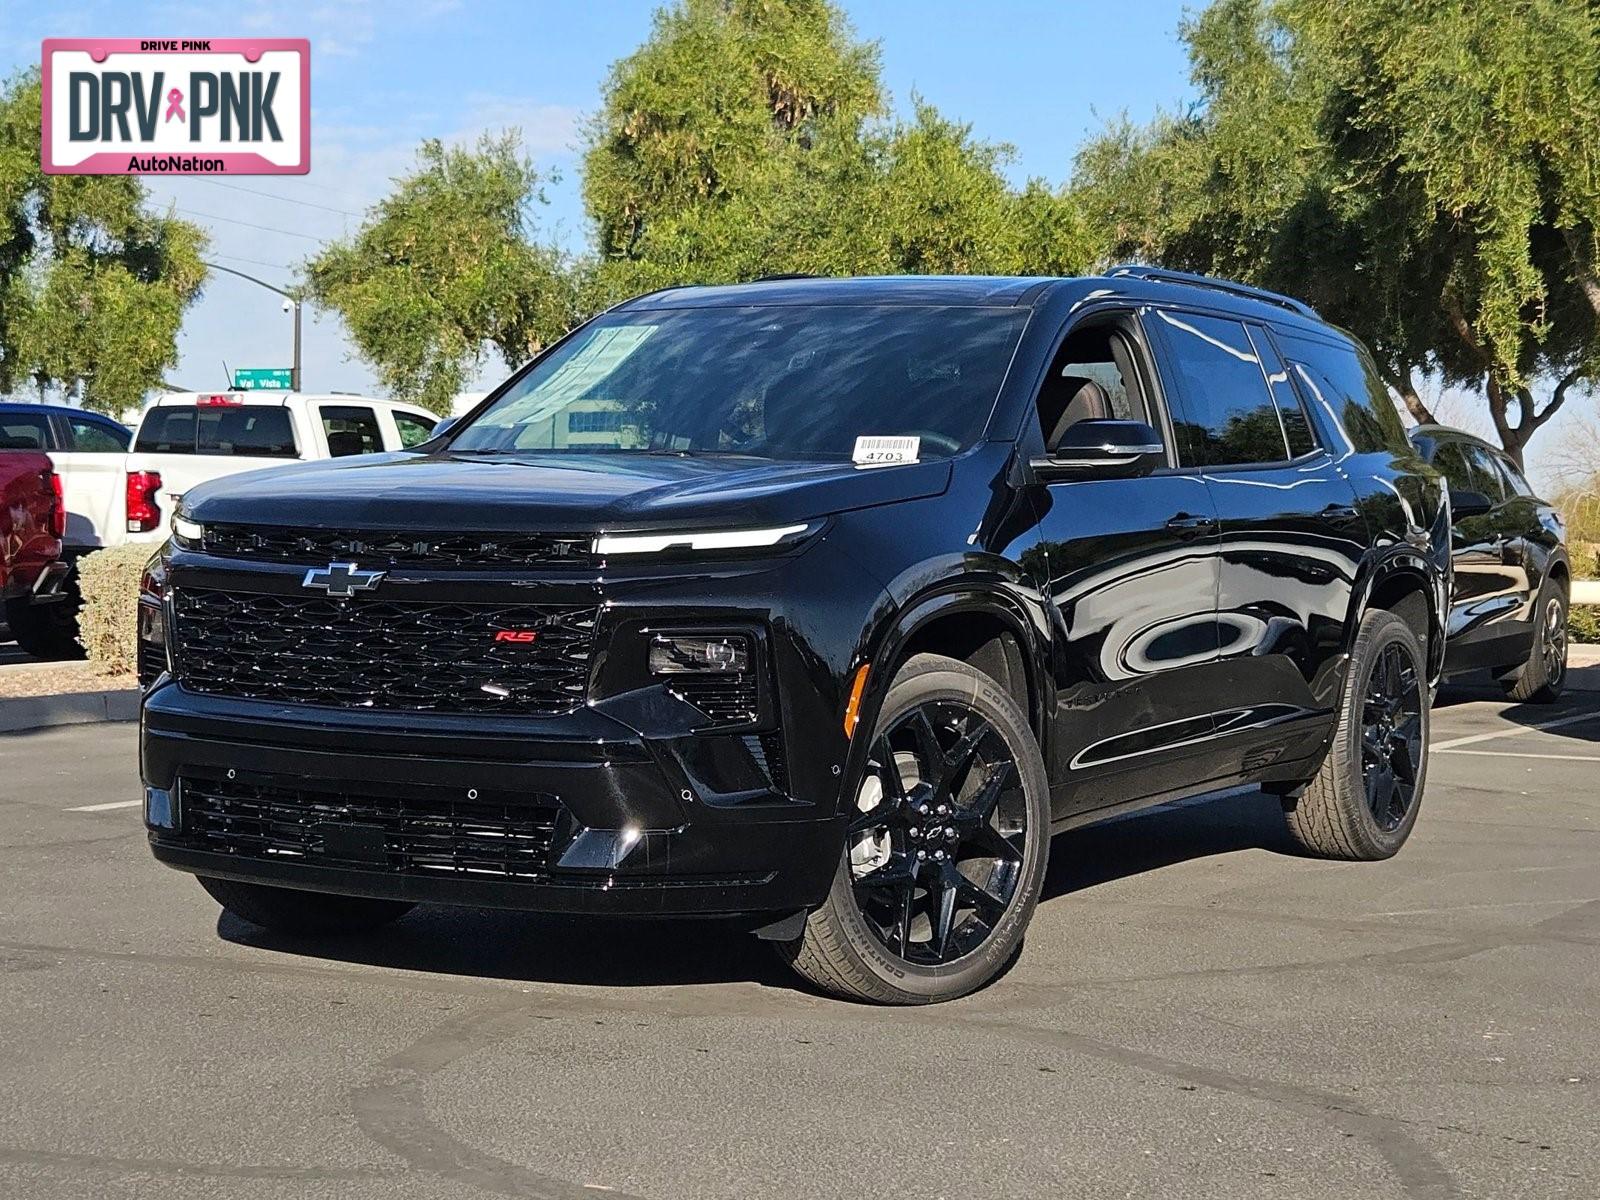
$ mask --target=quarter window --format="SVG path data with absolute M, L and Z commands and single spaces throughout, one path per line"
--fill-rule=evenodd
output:
M 1285 355 L 1290 359 L 1315 402 L 1326 405 L 1330 415 L 1342 426 L 1355 452 L 1368 453 L 1386 450 L 1403 453 L 1408 447 L 1405 428 L 1397 408 L 1370 358 L 1350 344 L 1335 344 L 1298 336 L 1281 329 L 1277 330 Z
M 1503 499 L 1504 489 L 1501 477 L 1491 457 L 1480 448 L 1469 443 L 1446 441 L 1438 444 L 1432 459 L 1432 465 L 1442 473 L 1453 491 L 1470 491 L 1482 493 L 1493 503 Z
M 1173 415 L 1180 461 L 1186 467 L 1278 462 L 1290 457 L 1283 427 L 1256 350 L 1242 323 L 1192 314 L 1158 311 L 1174 365 L 1174 383 L 1180 405 Z
M 1512 492 L 1521 497 L 1528 498 L 1533 498 L 1535 493 L 1525 476 L 1510 462 L 1496 455 L 1496 461 L 1505 477 Z

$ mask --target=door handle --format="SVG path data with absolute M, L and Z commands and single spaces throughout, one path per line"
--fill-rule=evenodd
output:
M 1189 514 L 1185 512 L 1175 515 L 1166 522 L 1166 528 L 1184 538 L 1191 538 L 1215 529 L 1219 523 L 1214 516 Z
M 1338 522 L 1351 521 L 1359 518 L 1360 514 L 1358 509 L 1353 506 L 1336 503 L 1329 503 L 1321 512 L 1321 516 L 1327 519 Z

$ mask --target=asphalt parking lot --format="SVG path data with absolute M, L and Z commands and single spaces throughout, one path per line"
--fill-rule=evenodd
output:
M 1326 864 L 1292 856 L 1273 800 L 1255 793 L 1181 806 L 1058 838 L 1047 892 L 1020 960 L 986 992 L 937 1009 L 889 1011 L 847 1005 L 800 991 L 760 945 L 710 925 L 576 923 L 494 912 L 421 910 L 376 937 L 316 944 L 277 938 L 224 918 L 193 882 L 148 859 L 135 805 L 136 734 L 128 724 L 0 736 L 0 1197 L 26 1197 L 644 1197 L 1596 1197 L 1600 1185 L 1600 692 L 1575 693 L 1557 708 L 1508 707 L 1490 690 L 1449 694 L 1435 712 L 1432 772 L 1417 834 L 1398 859 L 1379 865 Z

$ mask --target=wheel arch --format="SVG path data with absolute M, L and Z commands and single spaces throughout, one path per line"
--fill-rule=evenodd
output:
M 1404 551 L 1387 556 L 1373 565 L 1357 592 L 1345 633 L 1345 648 L 1347 653 L 1351 650 L 1362 619 L 1370 609 L 1384 609 L 1395 613 L 1407 622 L 1423 643 L 1427 655 L 1429 683 L 1436 683 L 1442 672 L 1446 637 L 1446 592 L 1448 582 L 1429 559 L 1420 554 Z
M 870 729 L 876 721 L 897 669 L 917 653 L 934 653 L 964 661 L 987 673 L 1018 702 L 1044 753 L 1048 732 L 1049 695 L 1048 624 L 1023 598 L 991 583 L 965 581 L 943 586 L 904 605 L 866 639 L 867 650 L 852 671 L 868 666 L 867 682 L 857 708 L 858 728 Z M 853 795 L 853 785 L 864 765 L 867 739 L 852 737 L 842 796 Z

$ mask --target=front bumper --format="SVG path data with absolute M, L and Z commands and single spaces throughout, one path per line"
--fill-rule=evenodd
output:
M 471 716 L 359 713 L 194 695 L 164 681 L 145 697 L 141 726 L 141 760 L 150 842 L 157 859 L 184 871 L 314 891 L 538 911 L 635 915 L 778 914 L 816 906 L 826 897 L 845 837 L 833 804 L 802 803 L 787 792 L 780 748 L 754 734 L 647 740 L 616 718 L 586 707 L 557 718 L 485 721 Z M 525 831 L 538 828 L 535 851 L 513 854 L 495 849 L 495 841 L 527 845 Z M 216 798 L 222 794 L 247 797 L 230 808 Z M 499 814 L 484 823 L 485 805 Z

